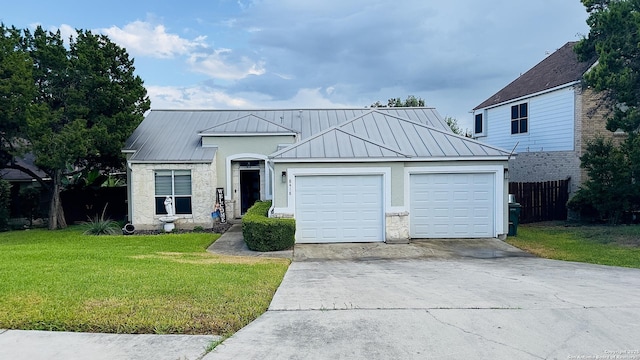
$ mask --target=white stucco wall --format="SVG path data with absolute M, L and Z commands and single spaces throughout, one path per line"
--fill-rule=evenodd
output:
M 213 162 L 209 163 L 185 164 L 144 164 L 136 163 L 130 164 L 130 178 L 131 210 L 130 219 L 137 230 L 152 230 L 162 228 L 162 223 L 159 219 L 162 215 L 155 215 L 155 194 L 154 171 L 159 170 L 191 170 L 192 192 L 192 214 L 177 215 L 178 219 L 175 223 L 177 229 L 191 229 L 196 226 L 212 227 L 211 214 L 215 203 L 216 175 L 215 157 Z

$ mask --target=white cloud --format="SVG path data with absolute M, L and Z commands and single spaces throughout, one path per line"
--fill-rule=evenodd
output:
M 51 31 L 61 30 L 60 31 L 63 40 L 66 42 L 68 41 L 70 37 L 75 37 L 76 33 L 76 29 L 71 26 L 66 24 L 62 24 L 58 29 L 52 30 Z
M 248 101 L 240 97 L 233 97 L 219 90 L 204 86 L 179 87 L 165 86 L 146 86 L 151 102 L 152 109 L 193 109 L 246 108 L 253 107 Z
M 266 72 L 263 61 L 254 61 L 245 56 L 236 56 L 232 50 L 223 48 L 217 49 L 212 53 L 195 53 L 190 56 L 187 63 L 191 66 L 193 71 L 199 72 L 207 75 L 213 78 L 227 80 L 236 80 L 244 78 L 250 75 L 262 75 Z
M 115 26 L 98 30 L 108 36 L 113 41 L 126 48 L 128 52 L 136 55 L 149 56 L 159 58 L 169 58 L 179 55 L 183 55 L 199 49 L 208 47 L 205 36 L 200 36 L 191 40 L 183 38 L 175 34 L 168 33 L 166 29 L 163 25 L 152 25 L 151 23 L 142 21 L 135 21 L 126 25 L 122 28 Z
M 152 109 L 235 109 L 300 108 L 335 108 L 354 107 L 351 105 L 333 102 L 322 95 L 322 88 L 302 88 L 290 99 L 276 101 L 268 95 L 257 93 L 240 93 L 232 96 L 219 89 L 200 85 L 195 85 L 188 87 L 154 86 L 147 86 L 148 94 L 151 100 Z

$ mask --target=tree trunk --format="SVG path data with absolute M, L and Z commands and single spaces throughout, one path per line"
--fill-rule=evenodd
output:
M 60 194 L 62 189 L 61 181 L 62 177 L 62 171 L 56 169 L 52 180 L 53 184 L 52 191 L 52 197 L 50 205 L 49 214 L 49 229 L 51 230 L 65 228 L 67 227 L 66 221 L 64 215 L 64 211 L 62 206 Z

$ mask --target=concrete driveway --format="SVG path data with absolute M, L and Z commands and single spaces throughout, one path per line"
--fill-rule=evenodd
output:
M 640 359 L 640 270 L 547 260 L 531 257 L 497 240 L 471 245 L 432 242 L 403 245 L 369 244 L 306 246 L 296 246 L 292 263 L 267 312 L 206 355 L 205 359 L 551 359 Z

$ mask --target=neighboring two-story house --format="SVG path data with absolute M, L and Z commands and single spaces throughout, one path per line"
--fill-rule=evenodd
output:
M 514 151 L 514 155 L 509 162 L 509 178 L 511 182 L 537 182 L 570 179 L 569 190 L 570 197 L 576 192 L 587 175 L 580 167 L 580 156 L 585 152 L 588 142 L 598 136 L 610 137 L 614 135 L 605 128 L 609 111 L 602 101 L 602 96 L 583 84 L 583 76 L 595 64 L 596 59 L 581 63 L 572 49 L 577 42 L 569 42 L 473 109 L 474 122 L 473 137 L 485 143 Z

